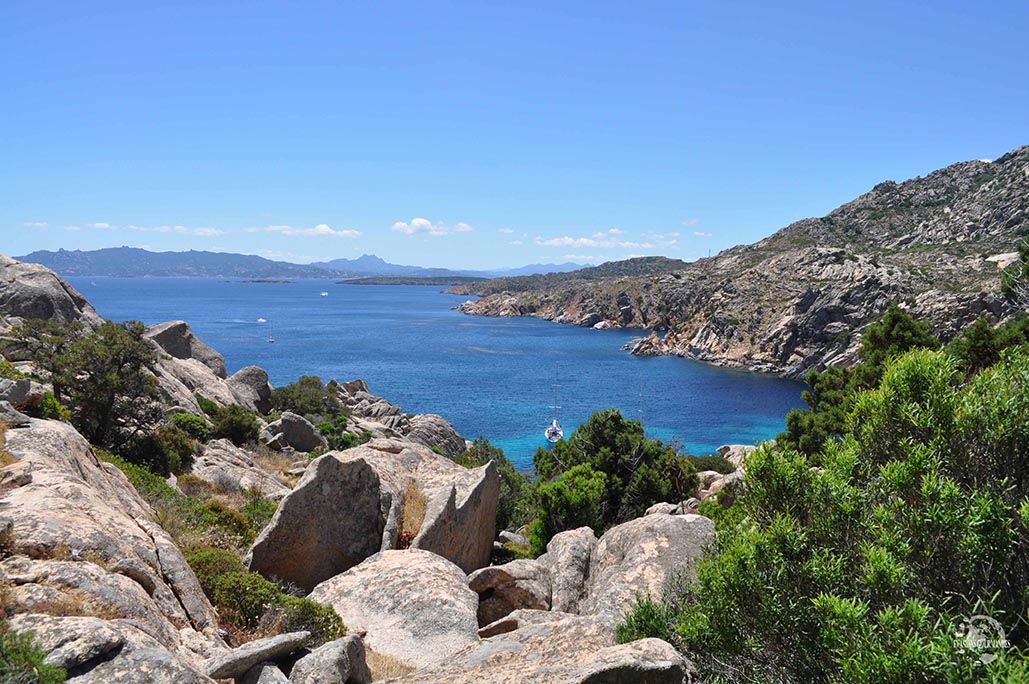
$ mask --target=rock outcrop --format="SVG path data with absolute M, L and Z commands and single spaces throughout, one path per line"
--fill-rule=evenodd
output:
M 436 552 L 469 572 L 489 564 L 499 489 L 499 478 L 494 463 L 468 470 L 420 445 L 400 440 L 373 440 L 365 445 L 341 452 L 330 452 L 311 462 L 299 483 L 282 501 L 274 517 L 256 541 L 247 556 L 250 569 L 294 583 L 307 589 L 352 567 L 381 550 L 398 549 L 402 525 L 407 507 L 409 520 L 421 517 L 409 547 Z
M 148 667 L 140 662 L 153 655 L 155 672 L 174 672 L 197 663 L 200 650 L 223 649 L 224 645 L 216 635 L 217 617 L 182 555 L 168 534 L 151 520 L 152 513 L 117 467 L 99 462 L 87 442 L 67 423 L 32 419 L 25 427 L 7 430 L 5 448 L 14 461 L 0 469 L 0 518 L 10 523 L 5 559 L 0 560 L 0 581 L 6 585 L 7 609 L 17 616 L 56 612 L 103 616 L 110 629 L 87 628 L 93 635 L 70 649 L 87 653 L 103 650 L 112 644 L 111 629 L 134 647 L 120 649 L 114 659 L 96 667 L 113 681 L 143 681 L 125 679 L 130 671 Z M 72 630 L 73 623 L 67 623 L 58 629 Z M 88 681 L 106 681 L 98 674 Z M 130 623 L 132 633 L 121 628 Z M 168 654 L 157 658 L 155 651 Z
M 993 161 L 962 162 L 903 183 L 888 181 L 821 218 L 801 220 L 754 244 L 736 247 L 667 272 L 666 265 L 633 260 L 575 273 L 484 281 L 451 289 L 483 298 L 460 306 L 468 315 L 531 316 L 577 325 L 649 329 L 656 333 L 636 341 L 631 350 L 642 355 L 676 355 L 729 366 L 801 377 L 810 369 L 855 362 L 863 329 L 882 314 L 891 303 L 904 303 L 917 315 L 927 318 L 944 341 L 981 315 L 996 323 L 1015 313 L 1019 307 L 999 294 L 1001 270 L 1029 225 L 1029 147 L 1021 147 Z
M 692 666 L 666 642 L 656 639 L 646 639 L 616 646 L 613 624 L 598 618 L 548 613 L 528 617 L 534 611 L 519 611 L 523 619 L 518 628 L 482 640 L 477 645 L 439 663 L 391 681 L 395 684 L 516 684 L 598 684 L 602 682 L 617 682 L 621 684 L 686 684 L 694 674 Z
M 349 629 L 366 631 L 365 642 L 376 652 L 393 657 L 411 666 L 422 667 L 442 662 L 478 640 L 476 614 L 478 597 L 467 585 L 464 571 L 437 554 L 415 549 L 401 551 L 383 551 L 345 572 L 318 585 L 310 594 L 311 599 L 334 607 Z
M 228 438 L 209 441 L 204 447 L 202 454 L 194 459 L 189 471 L 193 475 L 213 485 L 218 489 L 240 491 L 250 489 L 257 489 L 265 496 L 273 500 L 279 500 L 290 491 L 289 485 L 257 465 L 248 451 L 235 445 Z
M 637 593 L 659 598 L 668 583 L 676 573 L 687 570 L 692 564 L 714 540 L 714 524 L 710 519 L 697 515 L 666 515 L 658 514 L 643 517 L 618 525 L 605 533 L 599 540 L 591 558 L 589 584 L 586 600 L 580 607 L 580 613 L 606 616 L 615 622 L 628 609 Z
M 477 616 L 480 627 L 488 625 L 518 609 L 550 610 L 551 600 L 551 584 L 550 569 L 545 565 L 534 560 L 520 559 L 501 565 L 483 568 L 472 573 L 469 577 L 469 586 L 479 597 Z
M 98 328 L 103 321 L 88 301 L 76 290 L 52 271 L 40 265 L 20 262 L 0 254 L 0 320 L 7 325 L 26 319 L 42 319 L 80 322 L 86 329 L 93 330 Z
M 551 606 L 553 610 L 571 613 L 578 613 L 586 598 L 592 557 L 598 541 L 590 527 L 582 527 L 557 534 L 548 543 L 547 552 L 540 562 L 546 562 L 550 572 L 552 591 Z
M 289 679 L 292 684 L 369 684 L 372 680 L 366 661 L 363 640 L 358 636 L 350 636 L 324 644 L 299 660 L 291 669 Z
M 303 417 L 288 411 L 284 411 L 279 419 L 269 424 L 262 430 L 261 441 L 272 448 L 283 448 L 288 447 L 300 452 L 309 452 L 326 446 L 326 442 L 315 426 Z
M 452 458 L 466 451 L 466 442 L 455 430 L 452 425 L 441 416 L 433 414 L 422 414 L 413 416 L 408 421 L 404 435 L 406 439 L 431 448 L 435 447 L 445 456 Z
M 219 378 L 226 379 L 226 370 L 223 356 L 213 349 L 199 340 L 185 321 L 178 320 L 167 322 L 147 327 L 144 337 L 152 341 L 165 353 L 177 359 L 184 360 L 197 360 L 208 368 Z
M 271 401 L 272 388 L 266 371 L 260 367 L 251 365 L 243 368 L 227 378 L 226 382 L 238 403 L 260 413 L 265 414 L 272 408 Z

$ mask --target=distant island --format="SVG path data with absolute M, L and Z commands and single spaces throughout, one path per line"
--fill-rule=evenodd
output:
M 91 250 L 43 250 L 16 257 L 20 261 L 39 264 L 51 269 L 63 276 L 118 277 L 227 277 L 267 282 L 289 279 L 352 279 L 376 277 L 417 279 L 430 278 L 441 279 L 436 283 L 424 282 L 420 284 L 457 285 L 484 279 L 575 271 L 587 265 L 569 262 L 558 264 L 531 264 L 517 268 L 494 270 L 457 270 L 392 264 L 374 255 L 365 255 L 352 259 L 339 259 L 309 264 L 301 264 L 267 259 L 260 256 L 208 251 L 158 252 L 124 246 Z
M 436 286 L 454 286 L 470 284 L 487 281 L 485 277 L 459 276 L 427 276 L 423 277 L 387 276 L 371 276 L 373 277 L 355 278 L 336 281 L 336 284 L 353 285 L 413 285 Z

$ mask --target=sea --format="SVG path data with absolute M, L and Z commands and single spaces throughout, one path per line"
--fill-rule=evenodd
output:
M 519 470 L 531 471 L 534 450 L 550 446 L 542 433 L 555 417 L 568 435 L 594 411 L 614 407 L 630 418 L 641 420 L 649 437 L 675 443 L 682 454 L 707 455 L 724 443 L 753 444 L 773 437 L 783 429 L 786 412 L 802 405 L 803 383 L 672 357 L 634 357 L 621 348 L 642 331 L 586 329 L 529 318 L 468 317 L 454 309 L 468 297 L 444 294 L 435 286 L 337 284 L 333 281 L 252 282 L 209 278 L 128 278 L 68 277 L 68 281 L 88 298 L 101 316 L 117 321 L 137 320 L 150 324 L 179 319 L 187 321 L 200 339 L 224 355 L 229 373 L 251 364 L 265 368 L 274 386 L 284 385 L 305 374 L 342 381 L 364 379 L 373 393 L 399 405 L 408 413 L 437 413 L 448 419 L 467 440 L 482 436 L 502 449 Z

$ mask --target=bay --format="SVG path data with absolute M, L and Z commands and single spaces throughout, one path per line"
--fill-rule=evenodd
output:
M 247 364 L 263 367 L 276 387 L 307 374 L 340 381 L 363 378 L 373 393 L 401 406 L 408 413 L 439 413 L 469 440 L 481 435 L 503 449 L 518 469 L 531 470 L 535 448 L 548 445 L 542 434 L 553 416 L 555 374 L 557 379 L 557 416 L 568 435 L 595 410 L 612 407 L 643 423 L 649 436 L 678 443 L 683 453 L 708 454 L 724 443 L 755 443 L 777 435 L 790 408 L 801 406 L 802 383 L 670 357 L 635 358 L 620 348 L 641 331 L 599 331 L 526 318 L 471 318 L 452 309 L 468 297 L 442 294 L 437 287 L 409 286 L 340 285 L 327 280 L 260 283 L 208 278 L 103 278 L 73 277 L 67 279 L 88 298 L 102 316 L 115 320 L 140 320 L 147 324 L 179 319 L 187 321 L 200 339 L 223 354 L 230 374 Z

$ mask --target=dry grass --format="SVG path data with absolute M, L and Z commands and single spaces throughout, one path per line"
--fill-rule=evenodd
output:
M 390 678 L 403 676 L 412 672 L 416 669 L 391 656 L 380 654 L 374 651 L 366 646 L 366 661 L 372 676 L 372 681 L 379 681 Z
M 412 480 L 407 486 L 404 493 L 400 525 L 400 535 L 399 548 L 408 548 L 420 530 L 425 518 L 427 501 L 425 496 Z
M 17 461 L 18 460 L 4 448 L 6 444 L 6 433 L 9 427 L 8 423 L 0 418 L 0 467 L 6 466 Z
M 288 470 L 292 469 L 292 465 L 296 457 L 272 450 L 262 446 L 251 453 L 254 463 L 261 469 L 284 480 L 289 479 L 286 474 Z

